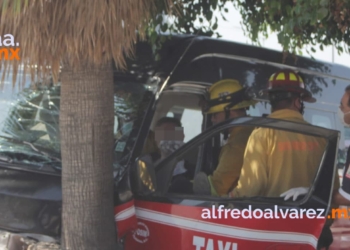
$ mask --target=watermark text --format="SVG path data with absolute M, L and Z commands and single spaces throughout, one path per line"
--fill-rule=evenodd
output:
M 202 213 L 201 215 L 202 219 L 237 219 L 241 218 L 246 219 L 302 219 L 306 218 L 311 219 L 325 219 L 325 209 L 310 209 L 299 209 L 295 208 L 287 209 L 282 209 L 275 205 L 273 209 L 268 208 L 266 209 L 252 209 L 251 205 L 244 209 L 233 209 L 225 208 L 222 204 L 218 207 L 212 206 L 211 210 L 208 208 L 202 209 Z M 328 219 L 333 218 L 350 218 L 348 211 L 350 212 L 347 208 L 339 208 L 337 209 L 332 209 L 327 217 Z
M 13 48 L 19 46 L 19 43 L 15 43 L 14 38 L 14 36 L 10 34 L 7 34 L 2 37 L 0 35 L 0 60 L 20 60 L 19 54 L 18 53 L 20 52 L 20 48 Z

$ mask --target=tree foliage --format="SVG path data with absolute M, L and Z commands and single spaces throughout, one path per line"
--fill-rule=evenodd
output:
M 157 19 L 153 19 L 150 27 L 154 27 L 158 25 L 163 32 L 167 31 L 173 33 L 188 33 L 219 37 L 217 30 L 218 25 L 217 18 L 214 13 L 219 13 L 225 21 L 225 16 L 229 15 L 227 6 L 234 5 L 239 11 L 242 17 L 242 25 L 247 36 L 254 42 L 258 43 L 261 35 L 266 38 L 273 32 L 277 33 L 279 43 L 280 43 L 285 51 L 289 51 L 294 53 L 306 45 L 311 45 L 311 51 L 315 53 L 315 46 L 319 45 L 322 51 L 324 45 L 334 45 L 340 54 L 349 48 L 350 40 L 349 28 L 350 20 L 350 1 L 344 0 L 233 0 L 223 0 L 219 1 L 199 0 L 195 1 L 189 0 L 184 0 L 174 3 L 173 7 L 182 6 L 181 15 L 176 18 L 170 25 L 165 24 L 168 17 L 163 15 L 158 15 Z M 344 49 L 342 43 L 346 45 Z

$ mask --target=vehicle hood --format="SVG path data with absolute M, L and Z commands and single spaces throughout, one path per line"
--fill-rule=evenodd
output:
M 0 198 L 2 202 L 0 204 L 0 228 L 6 230 L 16 232 L 42 234 L 54 237 L 59 237 L 61 230 L 61 202 L 62 198 L 61 185 L 61 177 L 51 175 L 27 172 L 20 169 L 16 170 L 0 168 Z

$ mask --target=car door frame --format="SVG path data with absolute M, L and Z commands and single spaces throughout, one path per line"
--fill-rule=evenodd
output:
M 145 204 L 152 210 L 156 211 L 159 207 L 168 205 L 176 207 L 179 204 L 188 208 L 209 208 L 213 206 L 223 205 L 226 207 L 232 206 L 241 210 L 245 209 L 250 205 L 252 209 L 262 209 L 271 208 L 273 204 L 280 209 L 288 209 L 292 208 L 301 209 L 309 208 L 320 209 L 324 209 L 323 214 L 325 217 L 330 210 L 331 199 L 334 182 L 334 176 L 336 172 L 335 162 L 339 139 L 339 131 L 327 129 L 310 125 L 262 117 L 244 117 L 242 118 L 232 119 L 216 125 L 196 137 L 155 166 L 157 178 L 157 191 L 146 196 L 135 193 L 136 207 L 136 216 L 138 209 L 142 209 Z M 173 169 L 166 170 L 160 166 L 172 165 L 174 167 L 176 162 L 190 149 L 199 145 L 212 136 L 220 131 L 237 126 L 249 126 L 270 128 L 293 132 L 297 132 L 307 135 L 321 137 L 327 139 L 327 145 L 321 163 L 309 192 L 301 199 L 297 201 L 285 201 L 281 198 L 250 197 L 248 198 L 228 198 L 188 195 L 170 194 L 167 191 L 171 178 Z M 315 238 L 318 238 L 326 219 L 311 230 L 317 230 L 313 237 L 313 244 L 315 244 Z M 295 225 L 293 230 L 298 230 Z M 175 216 L 170 213 L 170 216 Z
M 324 128 L 316 126 L 283 120 L 269 118 L 259 117 L 243 117 L 241 118 L 231 119 L 216 125 L 210 128 L 190 141 L 182 147 L 176 151 L 168 157 L 155 166 L 156 174 L 160 175 L 159 171 L 164 171 L 161 167 L 171 162 L 175 162 L 179 160 L 190 148 L 199 146 L 203 142 L 219 132 L 233 127 L 246 126 L 262 127 L 282 130 L 286 131 L 299 133 L 312 136 L 316 136 L 327 139 L 328 142 L 325 153 L 329 149 L 329 144 L 334 142 L 330 141 L 337 138 L 336 145 L 337 147 L 339 135 L 339 131 Z M 167 191 L 165 187 L 169 184 L 172 176 L 172 170 L 169 170 L 166 178 L 161 178 L 160 182 L 157 181 L 157 187 L 159 188 L 156 192 L 160 195 L 164 195 Z M 320 168 L 314 181 L 317 182 L 319 174 L 322 168 Z

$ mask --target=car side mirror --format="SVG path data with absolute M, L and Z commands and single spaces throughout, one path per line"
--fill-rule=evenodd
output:
M 152 158 L 148 155 L 140 157 L 135 161 L 133 168 L 134 170 L 133 179 L 133 187 L 134 191 L 138 194 L 144 195 L 148 195 L 155 192 L 156 190 L 156 177 L 154 169 Z

